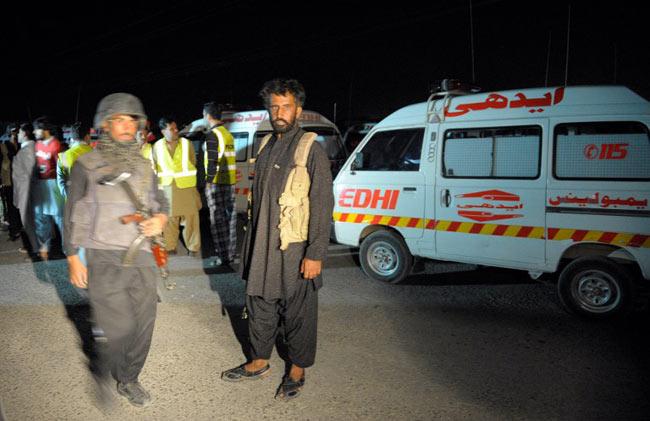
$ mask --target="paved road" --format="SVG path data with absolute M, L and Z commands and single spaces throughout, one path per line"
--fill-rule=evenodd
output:
M 218 378 L 221 371 L 242 362 L 242 348 L 237 336 L 245 331 L 245 322 L 238 316 L 243 302 L 243 285 L 234 273 L 205 273 L 203 261 L 182 256 L 172 257 L 171 268 L 178 285 L 174 291 L 163 290 L 151 352 L 140 379 L 155 398 L 152 406 L 141 410 L 122 402 L 108 418 L 93 406 L 84 343 L 88 331 L 87 310 L 77 293 L 68 285 L 64 260 L 41 263 L 23 262 L 14 243 L 0 241 L 0 397 L 6 420 L 64 420 L 115 419 L 152 420 L 275 419 L 456 420 L 551 419 L 647 419 L 650 415 L 650 366 L 647 313 L 640 314 L 625 323 L 587 323 L 565 314 L 560 308 L 552 286 L 531 282 L 524 273 L 491 269 L 473 270 L 457 265 L 439 265 L 438 270 L 445 273 L 412 276 L 404 285 L 382 285 L 366 280 L 355 262 L 355 251 L 332 244 L 325 272 L 325 286 L 320 295 L 319 342 L 316 366 L 307 372 L 307 385 L 301 397 L 287 404 L 272 399 L 285 365 L 276 354 L 271 361 L 273 374 L 263 380 L 242 384 L 225 383 Z

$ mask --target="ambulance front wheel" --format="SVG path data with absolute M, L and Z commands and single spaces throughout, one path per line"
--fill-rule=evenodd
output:
M 371 234 L 361 243 L 359 255 L 361 266 L 365 274 L 373 279 L 389 283 L 398 283 L 408 276 L 412 268 L 413 258 L 402 238 L 395 233 L 385 230 L 380 230 Z
M 563 306 L 570 312 L 588 318 L 603 319 L 625 314 L 631 306 L 633 291 L 633 283 L 630 275 L 625 268 L 608 258 L 598 256 L 596 257 L 581 257 L 568 264 L 560 274 L 558 282 L 558 293 Z

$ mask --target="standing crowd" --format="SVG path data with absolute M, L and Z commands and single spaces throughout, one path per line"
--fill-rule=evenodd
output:
M 191 141 L 180 135 L 176 119 L 166 116 L 157 123 L 163 137 L 152 143 L 150 126 L 141 101 L 129 93 L 114 93 L 103 98 L 98 104 L 93 124 L 100 136 L 92 143 L 89 127 L 80 123 L 73 125 L 67 146 L 56 137 L 57 129 L 48 117 L 8 127 L 9 141 L 2 143 L 2 229 L 8 231 L 10 240 L 23 239 L 22 250 L 34 260 L 47 262 L 59 248 L 66 256 L 71 284 L 78 288 L 87 289 L 95 326 L 103 333 L 100 368 L 94 375 L 101 407 L 110 406 L 115 391 L 136 406 L 147 406 L 152 398 L 138 379 L 148 354 L 152 338 L 158 300 L 157 279 L 151 245 L 154 237 L 162 235 L 167 254 L 176 255 L 180 235 L 190 256 L 201 258 L 201 225 L 199 215 L 203 194 L 209 209 L 210 233 L 214 248 L 209 266 L 229 267 L 236 257 L 237 215 L 235 210 L 236 156 L 234 139 L 222 122 L 220 106 L 208 102 L 202 109 L 207 131 L 199 159 Z M 318 291 L 322 285 L 321 272 L 326 257 L 333 204 L 331 171 L 328 157 L 312 133 L 304 132 L 298 124 L 306 96 L 303 86 L 295 80 L 276 79 L 266 83 L 260 93 L 274 131 L 260 142 L 249 200 L 248 218 L 238 271 L 246 284 L 246 307 L 251 353 L 244 364 L 223 371 L 221 379 L 231 382 L 259 379 L 270 373 L 269 361 L 277 336 L 281 334 L 288 347 L 289 366 L 275 394 L 283 401 L 297 397 L 305 383 L 305 369 L 315 363 Z M 204 163 L 201 171 L 197 171 L 197 161 Z M 205 174 L 205 180 L 198 180 L 198 174 Z

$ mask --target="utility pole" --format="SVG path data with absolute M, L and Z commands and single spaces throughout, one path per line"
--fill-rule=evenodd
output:
M 349 88 L 348 107 L 348 121 L 347 126 L 349 127 L 351 123 L 352 107 L 352 95 L 353 79 L 353 75 L 349 83 Z
M 549 36 L 547 50 L 546 70 L 545 75 L 545 82 L 543 86 L 548 87 L 549 74 L 550 62 L 551 45 L 552 41 L 552 31 L 549 31 Z
M 80 99 L 82 87 L 82 84 L 80 84 L 78 88 L 78 92 L 76 104 L 75 118 L 74 123 L 79 122 L 79 113 Z
M 618 44 L 614 43 L 614 84 L 618 83 L 617 82 L 617 45 Z
M 469 0 L 470 23 L 470 35 L 471 53 L 472 75 L 472 83 L 475 84 L 476 82 L 475 68 L 474 47 L 473 24 L 473 15 L 472 0 Z
M 568 7 L 568 11 L 567 32 L 566 57 L 565 70 L 565 81 L 564 86 L 568 86 L 568 76 L 569 62 L 570 40 L 570 33 L 571 11 L 571 4 L 569 4 Z

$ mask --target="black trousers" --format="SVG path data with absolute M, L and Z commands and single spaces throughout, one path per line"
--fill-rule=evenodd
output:
M 17 235 L 21 231 L 22 227 L 20 216 L 18 209 L 14 206 L 13 201 L 13 186 L 2 186 L 0 190 L 0 195 L 2 198 L 4 212 L 3 216 L 9 224 L 9 234 L 12 236 Z
M 272 300 L 268 301 L 261 297 L 247 295 L 246 302 L 249 318 L 249 333 L 251 345 L 251 355 L 253 359 L 269 359 L 271 355 L 278 331 L 282 328 L 287 346 L 288 356 L 292 364 L 305 368 L 312 366 L 315 360 L 317 335 L 318 291 L 310 280 L 298 280 L 296 288 L 290 296 L 285 299 Z
M 99 328 L 103 329 L 107 342 L 99 347 L 101 366 L 110 371 L 116 380 L 123 383 L 136 381 L 143 367 L 150 348 L 156 314 L 157 299 L 156 282 L 156 274 L 153 267 L 126 267 L 117 262 L 93 262 L 93 255 L 89 252 L 88 259 L 89 298 L 96 324 Z

